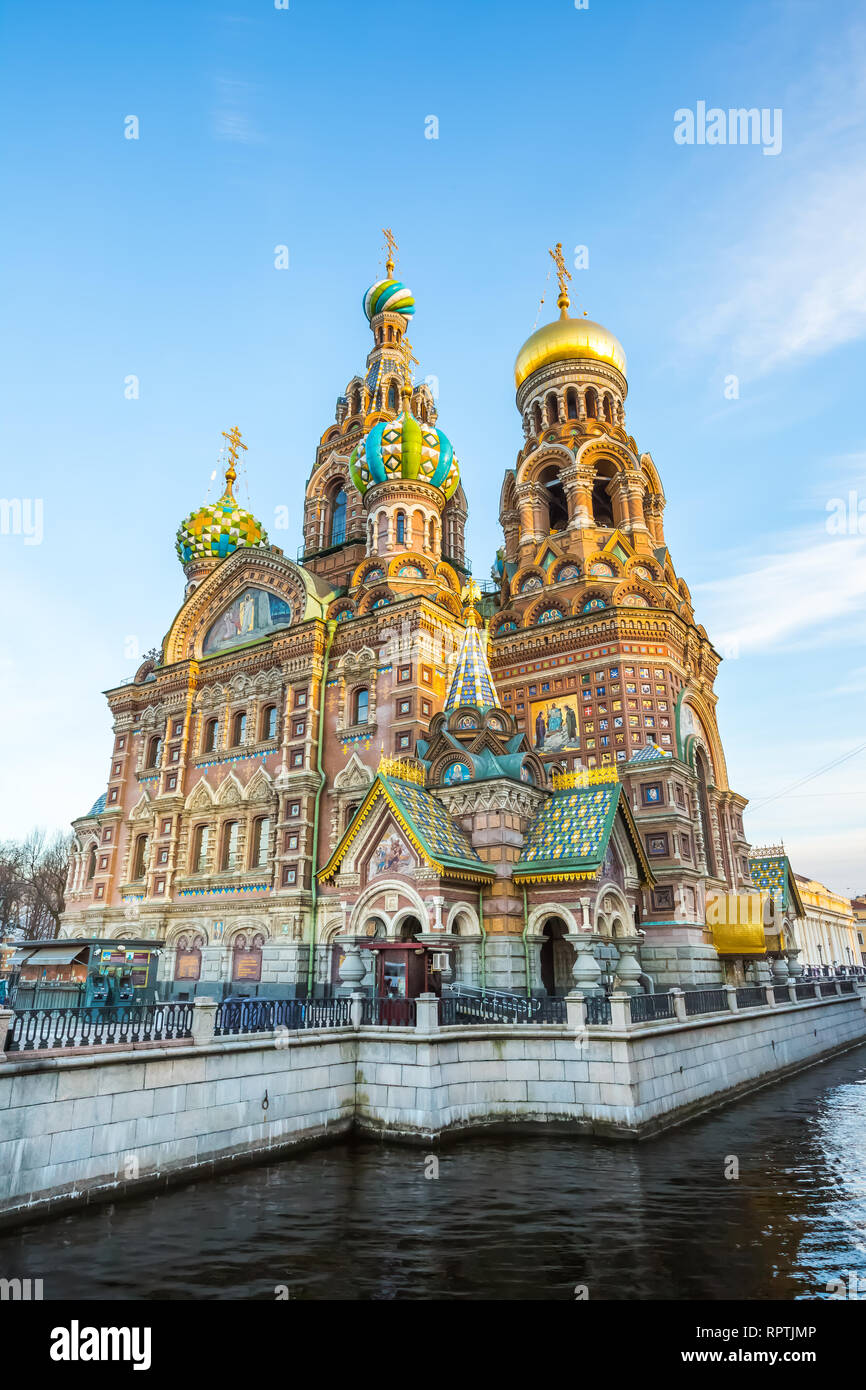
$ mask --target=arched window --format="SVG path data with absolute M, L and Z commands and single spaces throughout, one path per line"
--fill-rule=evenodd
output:
M 435 550 L 436 544 L 436 526 L 435 519 L 430 519 L 429 526 L 429 547 L 431 551 Z
M 559 414 L 558 399 L 555 393 L 551 392 L 546 399 L 546 407 L 548 424 L 554 424 L 559 422 Z
M 557 467 L 549 467 L 542 475 L 540 480 L 544 488 L 548 507 L 549 527 L 550 532 L 557 532 L 566 529 L 569 520 L 566 496 Z
M 423 514 L 420 510 L 416 510 L 413 514 L 412 519 L 412 547 L 420 551 L 424 549 L 425 527 L 425 518 Z
M 255 819 L 253 833 L 252 854 L 250 868 L 263 868 L 267 863 L 270 839 L 270 817 L 266 816 Z
M 201 873 L 205 871 L 206 867 L 209 836 L 209 827 L 205 824 L 196 826 L 193 837 L 193 849 L 191 869 L 192 873 Z
M 533 421 L 536 434 L 540 434 L 543 429 L 541 408 L 538 402 L 535 402 L 532 408 L 533 412 Z
M 597 418 L 598 412 L 598 398 L 596 392 L 592 387 L 586 390 L 585 401 L 586 414 L 588 418 Z
M 363 686 L 355 691 L 353 699 L 353 723 L 357 725 L 367 723 L 369 714 L 369 690 Z
M 344 827 L 347 830 L 360 806 L 361 802 L 355 802 L 350 804 L 346 807 Z
M 215 751 L 217 746 L 218 728 L 219 726 L 217 718 L 211 718 L 206 723 L 205 728 L 203 746 L 203 751 L 207 753 Z
M 358 415 L 361 411 L 361 396 L 359 388 L 356 387 L 352 393 L 351 404 L 351 411 L 352 415 Z
M 396 514 L 396 535 L 397 543 L 401 545 L 405 544 L 405 524 L 406 520 L 404 512 L 401 511 Z
M 388 409 L 396 412 L 398 405 L 398 399 L 396 386 L 392 383 L 388 388 L 388 393 L 387 397 L 388 405 Z
M 378 518 L 378 530 L 377 547 L 380 554 L 387 552 L 389 539 L 389 525 L 387 513 L 381 512 Z
M 238 712 L 234 717 L 232 729 L 233 729 L 233 746 L 239 746 L 243 744 L 246 738 L 247 722 L 247 716 L 245 712 Z
M 159 736 L 154 736 L 149 740 L 147 761 L 146 766 L 149 768 L 158 768 L 162 741 Z
M 573 388 L 568 388 L 566 395 L 566 411 L 568 419 L 575 419 L 579 418 L 579 413 L 577 391 Z
M 276 738 L 277 728 L 277 708 L 274 704 L 267 707 L 263 710 L 261 722 L 261 740 L 266 741 Z
M 96 868 L 96 849 L 91 846 L 88 859 L 87 881 L 94 879 Z
M 614 521 L 612 501 L 608 489 L 609 478 L 601 477 L 596 477 L 592 491 L 592 505 L 593 519 L 596 526 L 610 529 L 614 528 Z
M 141 834 L 136 837 L 134 848 L 132 874 L 132 881 L 137 881 L 143 878 L 145 874 L 148 839 L 147 834 Z
M 221 868 L 224 872 L 237 868 L 239 828 L 239 822 L 230 820 L 223 828 L 223 835 L 221 861 Z
M 708 788 L 709 777 L 706 759 L 702 749 L 698 749 L 696 756 L 696 769 L 698 777 L 698 794 L 700 817 L 704 842 L 708 874 L 712 877 L 717 877 L 717 869 L 711 824 L 709 803 Z
M 344 543 L 346 536 L 347 494 L 341 486 L 335 494 L 332 502 L 331 515 L 330 545 L 335 545 Z
M 604 415 L 605 420 L 613 424 L 613 404 L 611 396 L 609 394 L 605 394 L 603 403 Z

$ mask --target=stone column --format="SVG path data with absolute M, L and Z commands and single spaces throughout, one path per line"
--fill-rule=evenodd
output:
M 611 1016 L 611 1027 L 623 1030 L 631 1026 L 629 996 L 624 992 L 615 992 L 610 996 Z
M 785 950 L 785 955 L 787 959 L 788 971 L 789 977 L 796 982 L 803 974 L 803 967 L 802 963 L 799 959 L 800 952 L 798 948 L 790 948 Z
M 357 991 L 367 972 L 361 958 L 359 945 L 354 938 L 345 938 L 337 937 L 334 943 L 345 948 L 343 961 L 339 968 L 340 988 L 340 993 L 351 995 Z
M 192 1028 L 192 1041 L 195 1046 L 208 1044 L 214 1040 L 215 1026 L 215 1016 L 218 1006 L 216 999 L 206 996 L 197 996 L 194 1001 Z
M 614 945 L 618 948 L 620 955 L 615 969 L 619 980 L 619 989 L 629 994 L 641 993 L 639 978 L 642 972 L 642 968 L 634 951 L 641 945 L 641 938 L 635 937 L 614 938 Z
M 575 959 L 572 969 L 575 990 L 584 995 L 599 992 L 602 971 L 593 951 L 593 943 L 598 939 L 584 933 L 566 933 L 565 938 L 575 951 Z
M 0 1059 L 4 1058 L 7 1035 L 12 1023 L 14 1016 L 14 1011 L 5 1007 L 0 1009 Z
M 438 1013 L 438 1000 L 436 994 L 426 993 L 417 997 L 416 1004 L 416 1030 L 423 1032 L 437 1031 L 439 1026 Z
M 670 989 L 669 993 L 672 997 L 675 1016 L 678 1021 L 684 1022 L 687 1020 L 686 1005 L 684 991 L 680 988 L 675 986 Z
M 787 961 L 784 955 L 780 955 L 773 960 L 772 973 L 773 983 L 783 986 L 787 983 L 788 975 Z
M 731 1012 L 738 1012 L 737 991 L 736 986 L 732 984 L 725 985 L 728 999 L 728 1007 Z
M 585 997 L 582 993 L 573 990 L 566 997 L 566 1018 L 569 1029 L 577 1033 L 582 1033 L 586 1026 L 586 1010 Z

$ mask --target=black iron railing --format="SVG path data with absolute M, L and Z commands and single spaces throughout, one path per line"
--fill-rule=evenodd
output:
M 279 1029 L 293 1030 L 347 1026 L 350 1022 L 350 1002 L 347 997 L 328 999 L 270 999 L 260 998 L 222 1002 L 216 1011 L 215 1024 L 215 1037 L 275 1031 Z
M 736 997 L 737 1003 L 740 1008 L 759 1007 L 766 1005 L 767 1001 L 765 989 L 761 986 L 743 986 L 736 989 Z
M 550 996 L 537 1001 L 539 1008 L 532 1021 L 547 1023 L 566 1024 L 567 1018 L 566 1001 L 564 997 Z
M 798 999 L 813 999 L 816 997 L 817 987 L 815 983 L 807 982 L 802 982 L 795 986 L 796 995 Z
M 728 1009 L 728 998 L 726 989 L 706 989 L 704 990 L 690 990 L 685 993 L 686 1011 L 687 1016 L 720 1011 Z
M 25 1010 L 15 1013 L 6 1039 L 6 1050 L 10 1052 L 63 1048 L 78 1048 L 188 1038 L 192 1031 L 193 1005 L 189 1003 L 155 1003 L 145 1005 L 115 1006 L 97 1006 L 45 1010 L 41 1009 Z
M 362 1024 L 380 1026 L 395 1026 L 414 1027 L 416 1022 L 416 999 L 410 998 L 365 997 L 362 1006 Z
M 586 1023 L 593 1025 L 611 1024 L 611 1011 L 610 1000 L 604 995 L 591 995 L 585 997 Z
M 845 979 L 840 982 L 840 991 L 844 994 L 853 994 L 855 991 L 855 981 L 852 979 Z
M 836 985 L 834 981 L 821 981 L 818 987 L 821 997 L 828 997 L 837 993 Z
M 631 1021 L 635 1023 L 675 1017 L 672 996 L 666 993 L 657 994 L 640 994 L 631 996 L 629 1001 Z

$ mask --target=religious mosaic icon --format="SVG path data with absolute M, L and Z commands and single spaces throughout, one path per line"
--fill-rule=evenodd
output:
M 414 865 L 415 861 L 401 837 L 393 832 L 384 837 L 373 852 L 369 863 L 367 876 L 368 880 L 383 874 L 396 873 L 407 873 Z
M 570 695 L 532 703 L 532 715 L 533 744 L 537 751 L 547 753 L 571 750 L 576 752 L 580 747 L 577 699 Z
M 258 588 L 248 588 L 230 605 L 208 631 L 203 644 L 203 655 L 207 655 L 266 636 L 276 630 L 290 625 L 292 618 L 291 606 L 283 599 Z

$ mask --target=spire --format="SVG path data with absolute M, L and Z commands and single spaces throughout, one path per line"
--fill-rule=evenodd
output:
M 555 250 L 549 249 L 549 253 L 557 269 L 557 277 L 559 285 L 559 297 L 557 302 L 561 312 L 560 318 L 565 319 L 569 318 L 568 309 L 570 302 L 567 286 L 567 282 L 571 280 L 571 275 L 566 267 L 562 249 L 562 242 L 557 242 Z
M 241 433 L 238 427 L 234 426 L 229 432 L 221 431 L 222 435 L 228 442 L 229 465 L 225 473 L 226 489 L 222 499 L 233 498 L 233 486 L 237 476 L 238 448 L 247 451 L 248 447 L 242 441 Z
M 486 649 L 486 633 L 480 632 L 478 617 L 475 607 L 475 599 L 481 594 L 478 585 L 472 580 L 464 593 L 465 604 L 464 615 L 466 626 L 457 663 L 444 707 L 446 714 L 466 704 L 482 710 L 501 707 L 489 666 Z
M 393 276 L 395 265 L 394 252 L 399 249 L 393 233 L 390 228 L 383 228 L 383 235 L 387 244 L 388 248 L 386 263 L 386 273 L 389 278 Z

